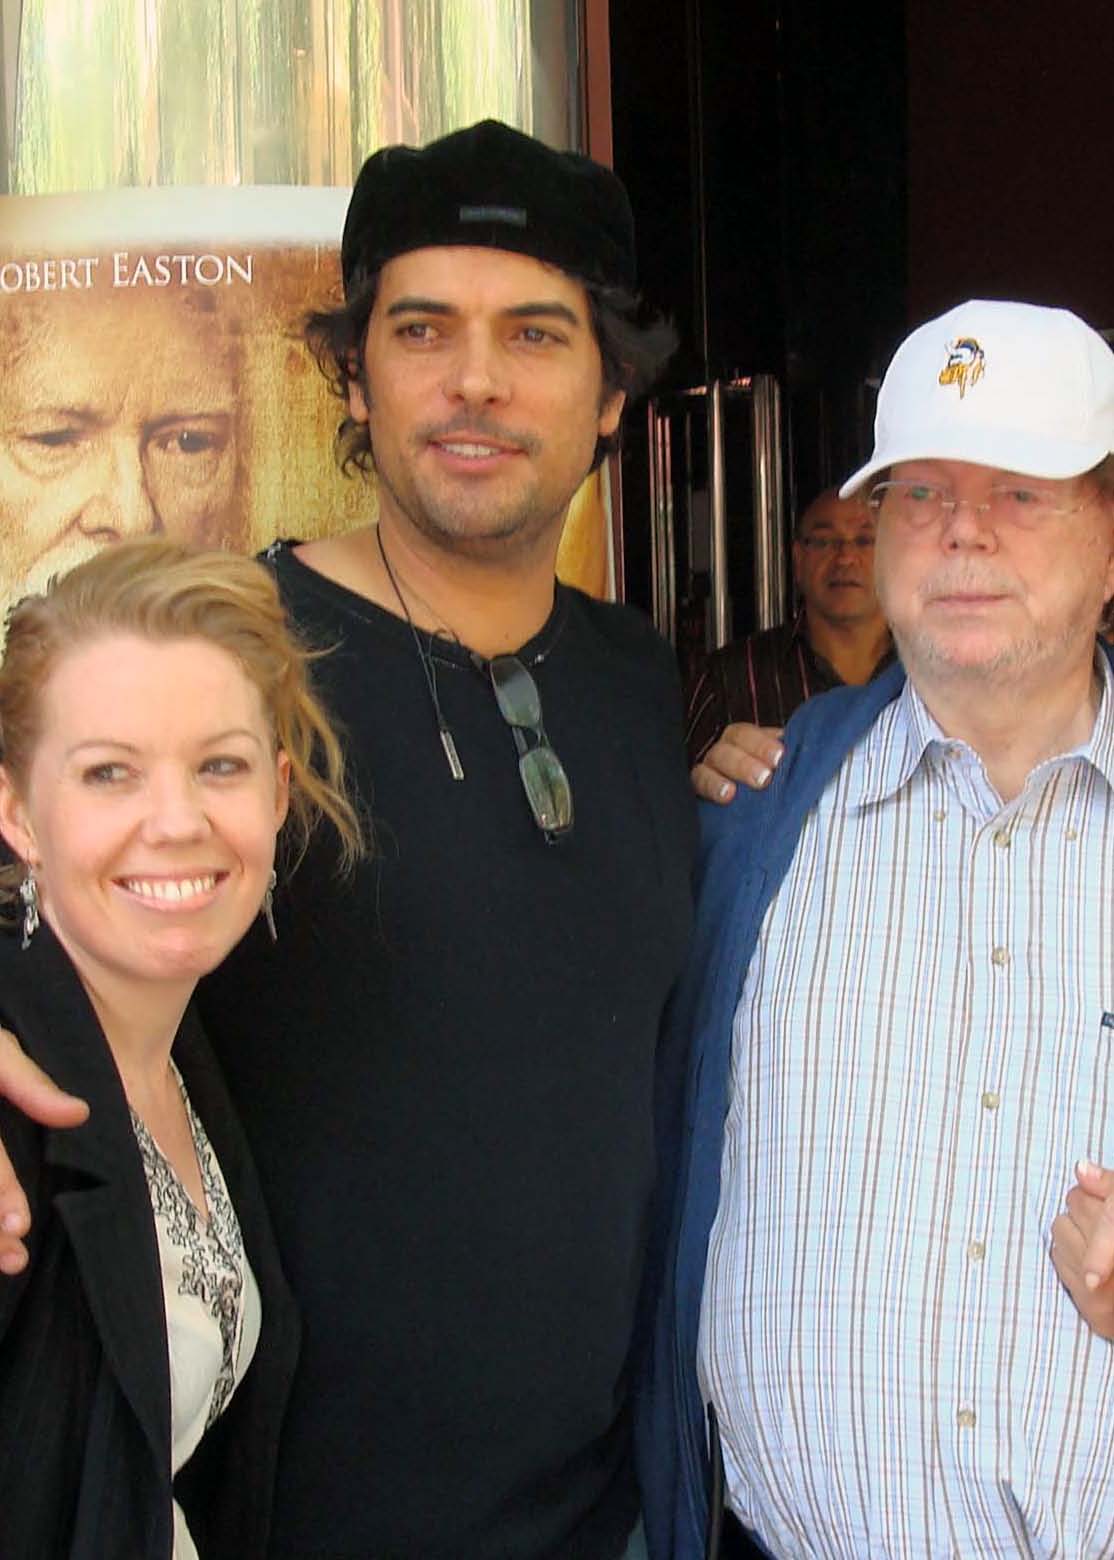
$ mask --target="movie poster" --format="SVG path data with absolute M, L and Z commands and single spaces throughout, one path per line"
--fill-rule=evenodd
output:
M 345 188 L 268 186 L 125 189 L 88 194 L 0 197 L 0 612 L 55 573 L 123 537 L 155 533 L 251 552 L 279 537 L 313 538 L 375 520 L 374 478 L 341 475 L 333 459 L 333 440 L 342 409 L 300 338 L 305 313 L 339 299 L 339 238 L 349 193 Z M 561 576 L 598 596 L 614 594 L 606 475 L 589 479 L 573 503 L 558 559 Z

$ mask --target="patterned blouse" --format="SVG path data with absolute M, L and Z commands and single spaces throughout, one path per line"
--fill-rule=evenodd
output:
M 260 1335 L 261 1311 L 258 1289 L 245 1254 L 241 1232 L 215 1153 L 186 1093 L 180 1074 L 171 1062 L 182 1095 L 198 1159 L 208 1217 L 196 1205 L 140 1118 L 132 1111 L 132 1123 L 148 1183 L 159 1248 L 168 1335 L 171 1394 L 172 1474 L 176 1474 L 195 1450 L 203 1434 L 224 1409 L 252 1359 Z M 196 1560 L 197 1553 L 180 1508 L 174 1503 L 174 1560 Z

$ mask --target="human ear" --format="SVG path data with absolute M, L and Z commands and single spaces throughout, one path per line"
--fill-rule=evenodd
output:
M 366 392 L 366 381 L 362 365 L 353 352 L 349 357 L 346 367 L 347 371 L 346 397 L 350 416 L 354 422 L 367 423 L 370 413 L 369 398 Z
M 277 832 L 282 828 L 289 810 L 291 764 L 288 754 L 281 747 L 276 755 L 275 827 Z
M 37 847 L 26 809 L 6 767 L 0 765 L 0 835 L 22 862 L 33 863 L 38 859 Z
M 601 403 L 598 427 L 599 437 L 609 437 L 616 432 L 627 398 L 623 391 L 617 390 L 605 395 Z

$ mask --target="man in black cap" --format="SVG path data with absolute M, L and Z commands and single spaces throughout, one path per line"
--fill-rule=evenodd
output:
M 252 935 L 203 991 L 203 1013 L 249 1133 L 306 1329 L 281 1451 L 273 1556 L 390 1557 L 394 1560 L 603 1560 L 642 1554 L 628 1424 L 630 1358 L 653 1172 L 652 1102 L 659 1020 L 688 936 L 692 816 L 672 655 L 637 614 L 555 584 L 554 561 L 566 508 L 578 484 L 614 444 L 625 397 L 643 387 L 671 342 L 668 330 L 638 322 L 631 213 L 622 186 L 607 170 L 488 121 L 416 151 L 390 147 L 367 162 L 355 187 L 343 238 L 344 305 L 311 317 L 309 338 L 345 403 L 339 458 L 376 474 L 379 526 L 271 553 L 288 607 L 310 641 L 335 648 L 318 663 L 322 692 L 346 729 L 352 771 L 374 818 L 378 858 L 347 885 L 333 879 L 328 848 L 310 854 L 276 895 L 277 947 Z M 0 1217 L 17 1205 L 0 1177 Z

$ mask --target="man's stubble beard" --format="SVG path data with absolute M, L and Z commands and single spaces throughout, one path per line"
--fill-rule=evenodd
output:
M 1022 681 L 1034 672 L 1062 665 L 1065 657 L 1077 644 L 1082 655 L 1086 641 L 1074 624 L 1067 624 L 1053 639 L 1042 639 L 1035 633 L 1010 641 L 988 656 L 973 658 L 959 657 L 926 630 L 914 630 L 910 633 L 896 629 L 891 630 L 899 656 L 915 685 L 919 669 L 924 671 L 927 678 L 938 682 L 945 678 L 992 688 L 1005 688 Z
M 557 506 L 545 501 L 535 483 L 517 497 L 504 500 L 500 510 L 498 500 L 485 506 L 481 498 L 454 504 L 451 494 L 440 500 L 435 494 L 423 494 L 420 483 L 415 479 L 405 496 L 376 459 L 372 444 L 372 472 L 378 486 L 388 494 L 394 507 L 420 535 L 448 555 L 481 562 L 495 559 L 503 561 L 533 552 L 555 532 L 559 537 L 572 498 L 589 473 L 587 456 L 585 469 Z M 473 522 L 482 513 L 484 528 L 477 530 Z M 532 444 L 531 453 L 540 452 L 540 445 Z
M 568 503 L 555 515 L 545 506 L 531 503 L 529 494 L 518 504 L 504 504 L 501 511 L 496 505 L 445 502 L 424 498 L 416 488 L 412 498 L 404 498 L 382 472 L 377 472 L 377 480 L 390 496 L 394 505 L 416 531 L 444 552 L 458 556 L 484 558 L 496 554 L 501 556 L 529 550 L 557 524 L 562 522 Z M 480 514 L 484 516 L 479 529 L 476 523 Z

